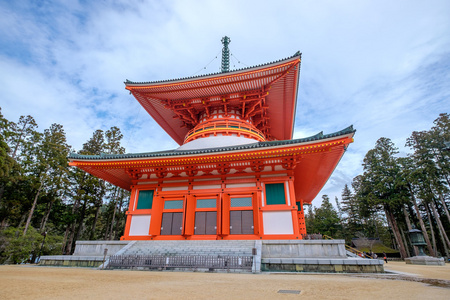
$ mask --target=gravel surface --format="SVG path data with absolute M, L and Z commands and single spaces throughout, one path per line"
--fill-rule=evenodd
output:
M 393 272 L 403 272 L 399 274 L 366 274 L 360 275 L 338 274 L 244 274 L 222 273 L 171 272 L 85 269 L 81 268 L 45 267 L 26 265 L 0 266 L 0 299 L 166 299 L 290 299 L 450 299 L 450 265 L 442 266 L 417 266 L 396 262 L 387 264 L 386 270 Z M 444 284 L 433 284 L 433 280 Z

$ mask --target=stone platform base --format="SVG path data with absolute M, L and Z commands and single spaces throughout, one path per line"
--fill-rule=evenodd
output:
M 73 255 L 63 255 L 43 256 L 40 258 L 39 265 L 46 266 L 78 267 L 86 267 L 97 268 L 103 264 L 105 249 L 108 249 L 106 257 L 107 261 L 111 255 L 114 255 L 122 251 L 129 245 L 133 243 L 129 241 L 77 241 L 74 253 Z
M 261 271 L 284 272 L 309 272 L 332 273 L 384 273 L 384 266 L 383 261 L 378 260 L 362 259 L 304 259 L 298 258 L 300 259 L 262 259 L 261 267 Z
M 74 255 L 48 256 L 41 257 L 40 265 L 49 266 L 94 267 L 102 268 L 108 266 L 110 254 L 124 256 L 123 258 L 150 255 L 207 256 L 216 257 L 231 256 L 253 256 L 253 262 L 252 271 L 257 273 L 262 272 L 299 272 L 356 273 L 384 273 L 384 264 L 382 260 L 347 257 L 344 240 L 258 240 L 236 241 L 210 240 L 192 241 L 77 241 Z M 107 247 L 108 251 L 103 267 L 104 251 Z M 238 272 L 248 272 L 243 269 Z
M 444 266 L 445 264 L 444 258 L 443 257 L 439 258 L 427 256 L 413 256 L 415 257 L 406 258 L 405 260 L 406 264 L 426 265 L 435 265 Z
M 60 255 L 55 256 L 42 256 L 39 265 L 44 266 L 51 266 L 72 267 L 87 267 L 96 268 L 100 266 L 103 262 L 103 256 L 80 256 Z
M 261 271 L 282 272 L 312 272 L 335 273 L 384 273 L 384 261 L 373 259 L 351 258 L 347 257 L 346 253 L 344 240 L 271 240 L 269 241 L 262 241 L 261 266 Z

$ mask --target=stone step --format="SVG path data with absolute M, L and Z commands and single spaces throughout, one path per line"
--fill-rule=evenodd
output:
M 138 241 L 123 254 L 126 255 L 205 255 L 218 256 L 222 255 L 224 256 L 228 255 L 239 256 L 248 256 L 252 255 L 252 250 L 256 242 L 252 240 L 242 241 L 203 240 L 199 241 L 195 240 L 190 240 L 188 241 Z

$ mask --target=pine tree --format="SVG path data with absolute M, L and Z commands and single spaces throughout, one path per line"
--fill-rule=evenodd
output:
M 396 211 L 400 206 L 404 204 L 407 199 L 404 194 L 406 191 L 403 187 L 403 182 L 400 173 L 400 169 L 394 156 L 399 152 L 390 139 L 386 138 L 380 138 L 377 142 L 374 149 L 368 151 L 364 159 L 363 190 L 361 196 L 368 199 L 367 208 L 382 206 L 389 224 L 393 231 L 395 239 L 400 251 L 402 258 L 407 258 L 406 248 L 402 238 L 402 234 L 395 216 Z
M 314 215 L 315 217 L 313 222 L 314 224 L 314 229 L 320 233 L 329 236 L 333 238 L 342 238 L 342 228 L 341 221 L 338 216 L 338 214 L 336 210 L 331 203 L 327 195 L 322 195 L 322 203 L 320 207 L 314 210 Z

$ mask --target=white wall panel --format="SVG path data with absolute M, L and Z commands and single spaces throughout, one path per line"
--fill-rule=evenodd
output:
M 212 189 L 220 189 L 221 187 L 220 183 L 219 185 L 193 185 L 193 190 Z
M 131 220 L 129 236 L 141 236 L 143 235 L 148 236 L 149 234 L 149 229 L 150 225 L 151 215 L 133 215 Z
M 271 234 L 293 234 L 293 226 L 292 215 L 291 211 L 278 211 L 274 212 L 263 212 L 263 222 L 264 234 L 270 235 Z
M 188 187 L 186 186 L 174 186 L 172 187 L 164 187 L 163 186 L 162 191 L 173 191 L 184 190 L 188 190 Z
M 242 183 L 238 184 L 226 184 L 226 187 L 229 188 L 237 188 L 252 187 L 256 187 L 256 183 Z

